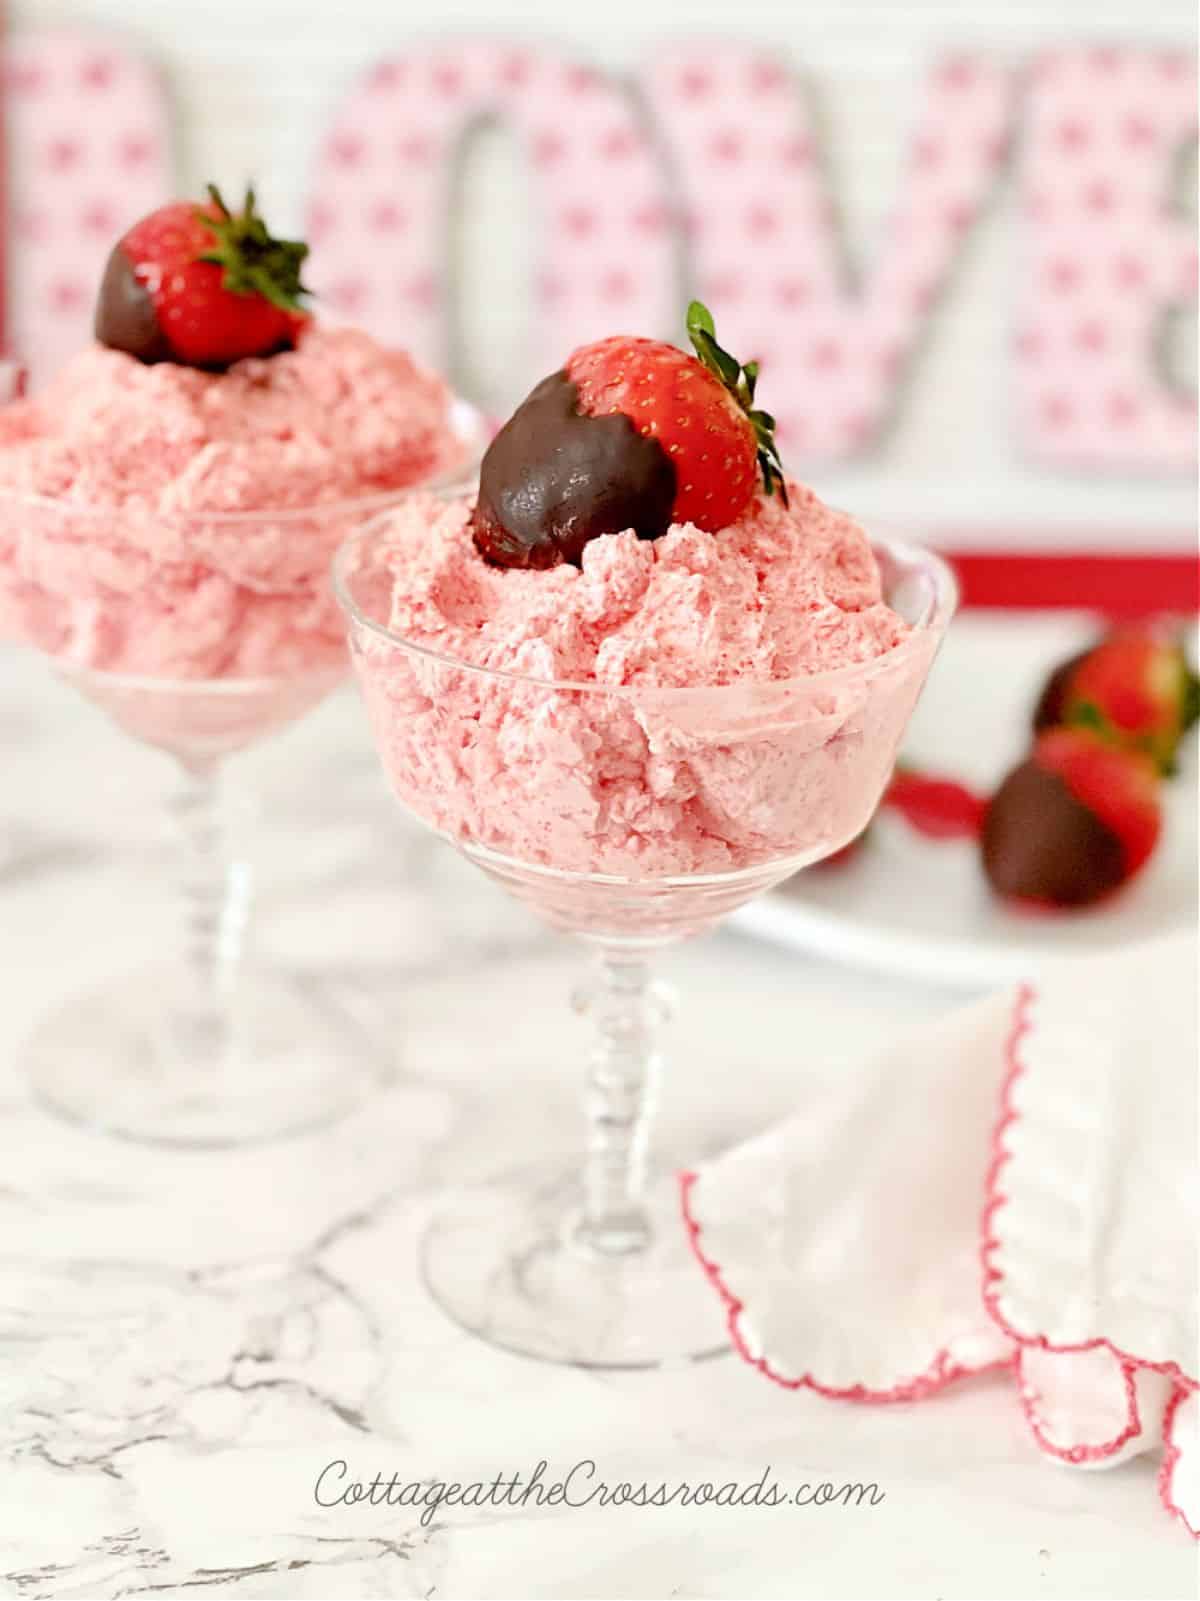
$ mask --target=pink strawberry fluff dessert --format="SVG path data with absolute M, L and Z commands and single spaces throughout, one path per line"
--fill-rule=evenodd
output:
M 294 348 L 235 362 L 227 371 L 209 372 L 168 360 L 150 364 L 99 344 L 82 351 L 43 392 L 0 410 L 0 631 L 83 665 L 164 678 L 260 677 L 334 665 L 344 652 L 344 635 L 327 588 L 332 549 L 355 527 L 370 504 L 448 469 L 457 450 L 449 426 L 450 397 L 444 385 L 402 353 L 385 349 L 364 333 L 306 323 Z
M 336 565 L 338 594 L 351 619 L 352 652 L 385 767 L 400 800 L 532 899 L 527 868 L 627 883 L 722 875 L 757 872 L 740 897 L 839 847 L 861 831 L 879 799 L 953 601 L 949 576 L 905 584 L 905 547 L 880 545 L 883 573 L 863 529 L 783 474 L 770 414 L 756 406 L 757 363 L 743 365 L 717 344 L 711 314 L 696 301 L 687 315 L 695 356 L 660 341 L 618 335 L 581 348 L 533 390 L 487 447 L 474 497 L 414 493 L 386 523 L 350 541 Z M 542 894 L 543 910 L 570 927 L 580 908 Z M 616 928 L 634 914 L 617 896 L 601 914 Z
M 897 745 L 927 671 L 934 646 L 884 602 L 879 568 L 862 528 L 791 482 L 788 504 L 759 493 L 741 519 L 713 533 L 678 522 L 652 542 L 629 530 L 589 541 L 578 566 L 565 562 L 547 571 L 499 568 L 482 557 L 473 536 L 474 500 L 415 493 L 395 512 L 369 552 L 372 568 L 386 571 L 390 594 L 376 601 L 356 582 L 353 549 L 346 560 L 343 591 L 386 626 L 354 630 L 354 657 L 385 768 L 398 797 L 440 832 L 536 867 L 631 878 L 722 873 L 838 848 L 864 826 L 894 762 Z

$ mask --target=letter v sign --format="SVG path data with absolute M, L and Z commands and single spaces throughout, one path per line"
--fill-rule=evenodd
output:
M 941 61 L 927 76 L 897 195 L 869 270 L 849 271 L 836 222 L 836 205 L 820 161 L 808 105 L 788 72 L 770 55 L 722 41 L 719 49 L 692 44 L 667 52 L 642 79 L 669 146 L 682 194 L 696 292 L 710 304 L 727 347 L 762 360 L 761 400 L 778 418 L 780 444 L 792 458 L 844 456 L 869 445 L 884 423 L 931 310 L 1005 158 L 1014 112 L 1014 73 L 993 61 L 961 57 Z

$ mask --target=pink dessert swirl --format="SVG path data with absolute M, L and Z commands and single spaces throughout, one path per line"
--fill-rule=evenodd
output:
M 162 362 L 154 366 L 98 345 L 82 351 L 41 394 L 0 410 L 0 634 L 24 640 L 82 665 L 156 677 L 204 678 L 286 675 L 334 665 L 344 653 L 344 633 L 328 590 L 328 560 L 369 501 L 428 479 L 453 464 L 447 388 L 401 352 L 385 349 L 364 333 L 313 324 L 293 350 L 240 362 L 222 374 Z
M 369 559 L 384 570 L 390 594 L 378 609 L 391 638 L 357 629 L 354 655 L 385 766 L 398 796 L 438 830 L 506 857 L 556 870 L 637 878 L 726 872 L 835 848 L 858 833 L 883 786 L 934 648 L 885 603 L 877 563 L 862 528 L 803 487 L 790 483 L 790 505 L 760 493 L 740 520 L 714 533 L 675 523 L 660 540 L 639 540 L 632 530 L 590 541 L 577 568 L 567 562 L 545 571 L 493 567 L 478 553 L 470 525 L 472 500 L 417 493 L 398 508 Z

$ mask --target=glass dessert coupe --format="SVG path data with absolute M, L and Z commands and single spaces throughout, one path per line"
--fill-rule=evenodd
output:
M 649 970 L 656 950 L 709 929 L 744 902 L 848 843 L 867 824 L 891 773 L 901 738 L 955 606 L 954 578 L 937 556 L 901 540 L 874 538 L 885 600 L 912 628 L 898 646 L 870 661 L 798 680 L 691 688 L 608 687 L 596 682 L 553 682 L 455 660 L 409 641 L 390 626 L 391 570 L 386 516 L 352 536 L 335 559 L 335 590 L 348 618 L 352 656 L 383 765 L 398 800 L 551 925 L 578 937 L 595 955 L 593 980 L 577 999 L 595 1021 L 595 1039 L 585 1079 L 585 1155 L 539 1171 L 505 1174 L 454 1197 L 433 1219 L 422 1243 L 423 1274 L 434 1299 L 461 1326 L 495 1345 L 538 1358 L 595 1367 L 644 1367 L 708 1354 L 724 1343 L 712 1316 L 716 1302 L 686 1250 L 675 1181 L 647 1182 L 647 1146 L 665 1001 Z M 673 871 L 670 841 L 654 867 L 630 869 L 629 824 L 606 813 L 601 763 L 621 762 L 624 752 L 650 776 L 661 761 L 694 784 L 687 871 Z
M 344 680 L 347 663 L 325 647 L 314 664 L 302 647 L 284 670 L 248 677 L 141 676 L 79 664 L 54 648 L 54 606 L 43 604 L 36 586 L 29 591 L 26 636 L 39 643 L 56 673 L 102 710 L 127 734 L 172 756 L 180 774 L 170 811 L 180 845 L 177 886 L 182 925 L 179 945 L 160 962 L 64 1003 L 41 1020 L 24 1046 L 23 1063 L 34 1092 L 47 1107 L 72 1121 L 133 1140 L 177 1146 L 226 1146 L 271 1139 L 324 1125 L 350 1109 L 381 1070 L 380 1049 L 313 980 L 241 961 L 250 894 L 249 867 L 226 854 L 219 790 L 224 759 L 298 720 Z M 255 545 L 297 551 L 297 594 L 327 582 L 328 561 L 337 545 L 404 493 L 396 491 L 282 510 L 192 515 L 178 520 L 178 549 L 220 551 L 219 570 L 238 574 L 252 588 Z M 104 584 L 108 514 L 74 503 L 0 494 L 0 513 L 23 544 L 26 572 L 42 551 L 58 572 L 65 557 Z M 461 452 L 445 480 L 458 479 L 477 459 L 485 438 L 483 421 L 472 408 L 457 402 L 450 421 Z M 169 634 L 175 625 L 160 618 L 154 625 Z

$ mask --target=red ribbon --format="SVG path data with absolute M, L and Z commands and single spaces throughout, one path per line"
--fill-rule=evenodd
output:
M 1200 564 L 1195 553 L 1163 554 L 1064 552 L 956 550 L 941 546 L 959 578 L 963 607 L 1009 609 L 1085 609 L 1112 618 L 1129 619 L 1165 613 L 1193 613 L 1200 609 Z M 1138 541 L 1131 533 L 1128 544 L 1133 547 Z

